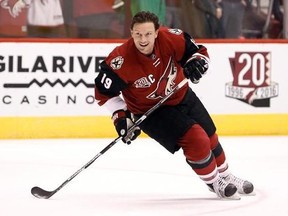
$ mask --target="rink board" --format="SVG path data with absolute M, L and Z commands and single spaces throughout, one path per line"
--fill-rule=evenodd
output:
M 62 138 L 117 137 L 110 119 L 110 113 L 98 106 L 94 98 L 94 80 L 99 71 L 99 65 L 112 49 L 124 42 L 124 40 L 83 40 L 21 39 L 16 41 L 12 39 L 1 39 L 0 46 L 0 138 Z M 190 84 L 215 121 L 219 135 L 288 135 L 288 62 L 286 56 L 282 54 L 288 51 L 288 40 L 205 40 L 196 42 L 204 44 L 208 49 L 211 61 L 210 68 L 198 85 Z
M 43 118 L 23 117 L 16 117 L 0 118 L 1 123 L 0 126 L 0 137 L 6 139 L 40 138 L 94 138 L 117 137 L 114 127 L 111 121 L 110 117 L 104 116 L 94 117 L 96 116 L 88 116 L 86 117 L 47 117 Z M 271 115 L 213 115 L 212 117 L 217 127 L 218 134 L 221 135 L 288 135 L 288 115 Z M 143 138 L 147 136 L 142 133 Z

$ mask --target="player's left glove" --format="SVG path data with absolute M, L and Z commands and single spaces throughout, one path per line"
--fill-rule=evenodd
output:
M 134 125 L 131 114 L 128 110 L 126 111 L 122 110 L 118 110 L 113 113 L 112 118 L 114 125 L 119 136 L 121 136 L 124 143 L 131 144 L 131 141 L 135 140 L 141 133 L 141 129 L 137 126 L 130 132 L 128 132 L 130 127 Z
M 206 58 L 199 55 L 193 55 L 186 63 L 183 68 L 184 68 L 184 73 L 186 77 L 187 78 L 188 78 L 195 84 L 199 83 L 200 78 L 207 72 L 209 64 L 208 60 Z

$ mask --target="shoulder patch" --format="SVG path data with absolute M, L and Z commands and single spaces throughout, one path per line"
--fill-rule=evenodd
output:
M 110 65 L 112 69 L 116 70 L 120 69 L 122 65 L 124 62 L 124 58 L 121 56 L 119 56 L 115 58 L 111 60 L 111 61 Z
M 182 30 L 178 29 L 168 29 L 169 32 L 173 34 L 180 35 L 182 32 Z

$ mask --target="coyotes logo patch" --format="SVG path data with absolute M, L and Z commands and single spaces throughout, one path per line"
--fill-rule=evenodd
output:
M 171 58 L 171 56 L 165 70 L 162 76 L 158 82 L 157 85 L 156 89 L 150 94 L 146 97 L 149 99 L 156 99 L 165 97 L 166 95 L 170 93 L 175 85 L 175 81 L 174 83 L 177 73 L 177 68 Z

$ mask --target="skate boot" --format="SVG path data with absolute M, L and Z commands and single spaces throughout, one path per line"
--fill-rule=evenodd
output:
M 231 174 L 229 174 L 225 177 L 224 178 L 226 182 L 234 184 L 237 188 L 238 193 L 244 195 L 255 195 L 254 191 L 254 187 L 252 183 L 246 180 L 241 179 Z
M 208 188 L 209 187 L 211 191 L 215 192 L 219 198 L 223 199 L 227 199 L 238 200 L 240 199 L 239 195 L 237 193 L 237 188 L 234 184 L 226 182 L 224 178 L 219 177 L 216 181 L 211 184 L 208 184 Z

